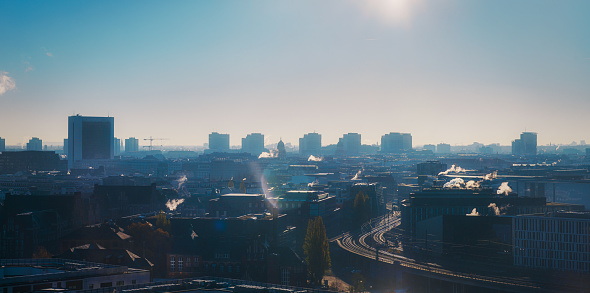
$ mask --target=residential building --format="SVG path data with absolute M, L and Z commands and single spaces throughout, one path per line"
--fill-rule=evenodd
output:
M 386 153 L 398 153 L 407 152 L 412 150 L 412 138 L 411 134 L 407 133 L 395 133 L 394 132 L 387 134 L 383 135 L 381 139 L 381 152 Z
M 360 153 L 361 145 L 361 134 L 355 133 L 349 133 L 343 135 L 343 137 L 339 139 L 337 146 L 337 152 L 341 155 L 357 155 Z
M 254 156 L 259 156 L 262 152 L 266 151 L 264 147 L 264 135 L 260 133 L 250 133 L 252 134 L 248 134 L 245 138 L 242 138 L 242 152 L 249 153 Z
M 130 137 L 126 139 L 125 140 L 125 152 L 129 153 L 130 152 L 138 152 L 139 150 L 139 140 L 134 137 Z
M 512 155 L 537 155 L 537 133 L 529 132 L 523 132 L 520 136 L 520 138 L 513 141 L 512 144 Z
M 439 154 L 450 154 L 451 152 L 451 145 L 449 144 L 444 143 L 440 143 L 438 144 L 437 145 L 436 152 Z

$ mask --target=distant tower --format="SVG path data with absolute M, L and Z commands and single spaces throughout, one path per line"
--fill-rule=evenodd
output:
M 286 151 L 285 146 L 282 140 L 282 139 L 278 142 L 277 146 L 278 152 L 278 158 L 281 159 L 285 159 L 286 157 Z
M 63 140 L 63 154 L 67 156 L 68 154 L 68 148 L 69 142 L 68 144 L 68 140 L 67 138 Z
M 451 145 L 449 144 L 443 143 L 439 143 L 436 148 L 437 153 L 442 154 L 450 154 L 451 152 Z
M 139 140 L 133 137 L 129 137 L 128 139 L 125 139 L 125 152 L 138 152 L 139 150 Z
M 316 156 L 321 154 L 321 134 L 316 133 L 314 132 L 315 133 L 310 133 L 306 134 L 301 138 L 299 140 L 299 154 L 307 156 L 312 155 L 316 155 Z
M 117 156 L 121 154 L 121 141 L 120 139 L 115 137 L 114 140 L 114 155 Z
M 68 117 L 68 168 L 73 168 L 75 162 L 83 161 L 106 160 L 114 158 L 114 117 L 93 117 L 76 115 Z
M 209 136 L 209 148 L 210 152 L 228 152 L 230 148 L 230 138 L 229 134 L 221 134 L 216 132 L 212 132 Z
M 0 152 L 6 151 L 5 150 L 5 139 L 4 139 L 0 137 Z
M 537 133 L 529 132 L 523 132 L 520 136 L 520 138 L 513 141 L 512 144 L 512 155 L 537 155 Z
M 381 139 L 381 152 L 386 153 L 398 153 L 407 152 L 412 150 L 412 138 L 411 134 L 407 133 L 392 133 L 387 134 L 383 135 Z
M 258 156 L 263 152 L 265 151 L 264 144 L 264 135 L 260 133 L 251 133 L 246 136 L 246 138 L 242 138 L 242 152 L 250 153 L 254 156 Z
M 42 140 L 36 137 L 32 137 L 26 145 L 26 150 L 29 151 L 43 151 Z
M 340 138 L 338 145 L 341 146 L 341 150 L 343 155 L 357 155 L 360 153 L 361 143 L 361 135 L 357 133 L 347 133 L 349 134 L 344 134 L 342 138 Z

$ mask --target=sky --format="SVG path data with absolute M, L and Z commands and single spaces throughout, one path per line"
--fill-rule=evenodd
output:
M 67 116 L 115 116 L 115 137 L 166 138 L 162 145 L 201 145 L 207 142 L 209 132 L 229 133 L 231 145 L 239 145 L 242 137 L 251 132 L 265 133 L 267 144 L 281 140 L 295 144 L 303 134 L 316 131 L 321 134 L 323 145 L 336 143 L 343 133 L 359 132 L 365 144 L 377 144 L 383 134 L 391 132 L 410 132 L 415 145 L 445 143 L 465 145 L 475 142 L 508 145 L 524 131 L 538 132 L 539 144 L 557 144 L 590 139 L 590 1 L 582 0 L 551 1 L 539 0 L 378 0 L 118 1 L 0 1 L 0 135 L 9 146 L 24 143 L 31 137 L 40 137 L 46 144 L 61 143 L 67 136 Z

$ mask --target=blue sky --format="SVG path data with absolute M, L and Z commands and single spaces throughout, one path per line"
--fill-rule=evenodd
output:
M 590 120 L 590 1 L 377 0 L 268 1 L 0 1 L 0 107 L 0 135 L 10 144 L 23 143 L 34 135 L 48 142 L 59 142 L 67 136 L 67 115 L 115 116 L 115 136 L 120 137 L 165 137 L 172 145 L 201 145 L 212 131 L 230 133 L 232 143 L 237 145 L 248 132 L 263 132 L 269 142 L 284 140 L 295 144 L 304 133 L 316 131 L 322 134 L 324 144 L 335 143 L 344 132 L 360 132 L 364 143 L 376 143 L 385 132 L 412 132 L 415 145 L 429 143 L 469 144 L 473 142 L 507 144 L 525 130 L 538 132 L 540 144 L 590 140 L 587 128 Z

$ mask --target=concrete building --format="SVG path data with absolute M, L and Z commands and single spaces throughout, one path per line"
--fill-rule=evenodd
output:
M 114 117 L 93 117 L 76 115 L 68 117 L 68 168 L 72 168 L 76 162 L 85 161 L 109 160 L 114 158 Z
M 5 139 L 4 139 L 0 137 L 0 152 L 1 152 L 5 151 L 6 147 L 5 149 Z
M 411 134 L 407 133 L 392 133 L 387 134 L 383 135 L 381 139 L 381 152 L 386 153 L 398 153 L 407 152 L 412 150 L 412 138 Z
M 26 150 L 29 151 L 42 151 L 43 149 L 42 140 L 36 137 L 32 137 L 26 145 Z
M 130 137 L 127 139 L 125 139 L 125 152 L 138 152 L 139 150 L 139 140 L 134 137 Z
M 63 150 L 62 148 L 63 154 L 67 156 L 68 154 L 68 140 L 67 138 L 63 140 Z
M 590 272 L 590 212 L 564 212 L 560 211 L 547 214 L 520 215 L 513 218 L 513 247 L 514 265 L 536 268 L 582 272 Z
M 261 153 L 265 151 L 264 144 L 264 135 L 260 133 L 250 133 L 252 134 L 248 134 L 245 138 L 242 138 L 242 152 L 250 153 L 251 155 L 255 156 L 259 156 Z
M 437 146 L 437 150 L 436 148 L 437 153 L 442 154 L 450 154 L 451 152 L 451 148 L 450 144 L 443 143 L 439 143 Z
M 121 154 L 121 139 L 115 137 L 114 140 L 114 155 L 117 156 Z
M 427 144 L 423 146 L 423 149 L 429 151 L 433 152 L 431 153 L 436 153 L 436 145 L 431 144 Z
M 513 141 L 512 144 L 512 155 L 537 155 L 537 133 L 529 132 L 523 132 L 520 136 L 520 138 Z
M 321 134 L 316 133 L 314 132 L 315 133 L 310 133 L 306 134 L 301 138 L 299 140 L 299 151 L 301 155 L 306 155 L 304 156 L 313 155 L 317 155 L 321 154 Z
M 360 153 L 361 145 L 361 134 L 355 133 L 347 133 L 349 134 L 344 134 L 342 138 L 340 138 L 337 147 L 341 155 L 357 155 Z
M 230 138 L 229 134 L 221 134 L 216 132 L 212 132 L 209 136 L 209 148 L 210 152 L 228 152 L 230 148 Z

